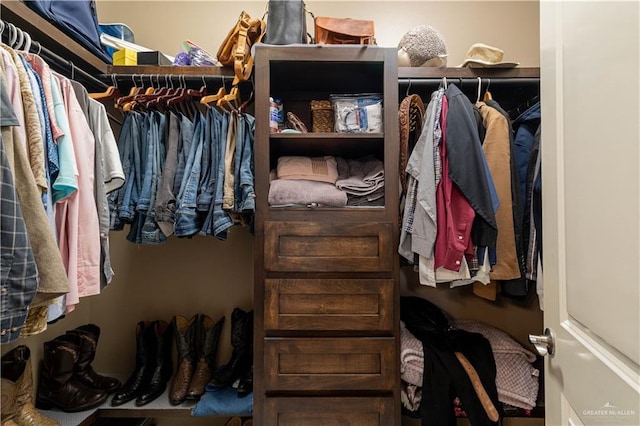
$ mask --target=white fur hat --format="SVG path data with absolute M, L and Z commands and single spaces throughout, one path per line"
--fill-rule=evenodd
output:
M 398 65 L 404 67 L 416 67 L 427 66 L 442 67 L 446 66 L 447 58 L 447 52 L 444 38 L 440 32 L 432 26 L 426 25 L 419 25 L 406 33 L 399 42 L 398 47 Z

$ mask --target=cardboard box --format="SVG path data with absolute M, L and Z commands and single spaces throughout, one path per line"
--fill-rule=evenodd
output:
M 158 51 L 150 51 L 146 52 L 137 52 L 137 65 L 154 65 L 167 66 L 173 65 L 171 61 L 162 53 Z
M 131 49 L 123 48 L 113 53 L 113 65 L 138 65 L 137 58 L 137 52 Z

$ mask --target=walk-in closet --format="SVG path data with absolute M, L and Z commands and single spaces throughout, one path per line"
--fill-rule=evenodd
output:
M 604 32 L 618 22 L 625 37 L 640 29 L 640 6 L 624 1 L 617 11 L 597 1 L 583 7 L 571 2 L 507 1 L 298 1 L 310 38 L 320 16 L 369 21 L 355 45 L 302 43 L 276 46 L 262 38 L 277 1 L 78 1 L 77 17 L 95 14 L 97 29 L 124 30 L 120 47 L 105 48 L 99 33 L 56 24 L 56 1 L 34 6 L 14 0 L 1 3 L 2 63 L 2 275 L 2 426 L 45 425 L 90 426 L 460 425 L 553 426 L 552 419 L 569 418 L 570 424 L 637 424 L 640 413 L 637 335 L 640 292 L 625 267 L 638 262 L 637 204 L 617 197 L 612 178 L 637 202 L 637 129 L 628 126 L 640 112 L 637 99 L 612 97 L 625 123 L 611 134 L 618 139 L 596 149 L 593 138 L 604 139 L 591 108 L 608 100 L 596 97 L 599 68 L 583 72 L 588 63 L 580 42 L 597 16 L 602 18 Z M 608 79 L 638 89 L 638 39 L 613 45 L 604 37 L 592 51 L 603 70 L 627 44 L 623 76 Z M 259 42 L 247 49 L 243 71 L 209 61 L 245 15 L 252 17 L 245 37 Z M 604 280 L 600 260 L 609 261 L 613 292 L 597 298 L 593 280 Z M 585 237 L 598 208 L 611 232 Z M 626 222 L 632 237 L 618 258 L 611 247 Z M 590 365 L 598 381 L 587 385 L 580 373 Z M 582 181 L 607 203 L 600 205 L 585 194 Z M 135 36 L 138 55 L 123 40 Z M 620 168 L 613 167 L 608 155 L 620 157 Z M 622 297 L 619 311 L 609 298 Z M 607 310 L 596 314 L 599 299 Z M 615 202 L 624 210 L 608 211 Z

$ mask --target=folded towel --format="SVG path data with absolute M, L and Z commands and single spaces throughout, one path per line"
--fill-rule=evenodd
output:
M 369 156 L 357 160 L 351 159 L 347 160 L 348 171 L 343 170 L 344 165 L 341 164 L 339 177 L 336 182 L 336 187 L 350 194 L 357 195 L 368 195 L 383 187 L 384 187 L 384 167 L 383 162 L 373 157 Z
M 313 203 L 325 206 L 340 207 L 346 206 L 347 202 L 347 194 L 336 188 L 333 184 L 308 180 L 299 180 L 278 179 L 271 181 L 268 197 L 269 205 L 274 206 L 297 205 L 302 205 L 306 206 Z
M 333 156 L 315 157 L 289 156 L 278 157 L 277 172 L 278 179 L 305 180 L 324 182 L 335 184 L 338 174 L 336 160 Z
M 381 187 L 369 194 L 363 196 L 359 195 L 348 194 L 347 206 L 366 206 L 370 207 L 379 206 L 384 206 L 384 187 Z

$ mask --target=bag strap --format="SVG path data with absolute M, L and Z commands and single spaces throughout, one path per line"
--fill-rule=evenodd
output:
M 251 74 L 254 62 L 254 58 L 251 56 L 249 43 L 247 39 L 249 30 L 252 26 L 259 26 L 259 35 L 253 43 L 259 43 L 264 36 L 266 28 L 266 24 L 264 20 L 254 19 L 256 20 L 250 20 L 249 14 L 243 13 L 239 23 L 238 38 L 236 48 L 234 52 L 234 70 L 235 76 L 232 84 L 235 85 L 242 81 L 248 80 Z

